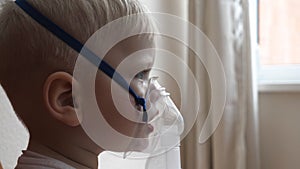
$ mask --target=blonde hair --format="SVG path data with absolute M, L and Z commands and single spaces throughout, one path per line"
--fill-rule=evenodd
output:
M 71 73 L 78 54 L 63 42 L 53 35 L 47 30 L 41 26 L 23 11 L 12 1 L 7 1 L 3 4 L 0 16 L 0 51 L 2 56 L 0 58 L 0 82 L 6 80 L 5 75 L 14 76 L 21 72 L 22 74 L 35 72 L 50 65 L 52 69 L 60 69 L 64 68 Z M 136 0 L 26 0 L 33 6 L 52 21 L 82 43 L 84 43 L 93 33 L 106 24 L 114 20 L 127 15 L 139 13 L 143 13 L 147 10 Z M 146 23 L 151 26 L 150 19 Z

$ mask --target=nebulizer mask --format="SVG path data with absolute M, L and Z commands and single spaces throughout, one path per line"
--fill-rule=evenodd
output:
M 180 151 L 179 147 L 180 137 L 184 129 L 184 124 L 183 117 L 170 97 L 170 94 L 166 92 L 164 88 L 160 86 L 156 78 L 150 79 L 148 92 L 146 97 L 152 105 L 149 106 L 149 113 L 153 113 L 158 112 L 158 115 L 149 123 L 155 125 L 154 131 L 151 137 L 157 138 L 151 141 L 155 141 L 152 144 L 154 146 L 152 150 L 152 156 L 148 160 L 146 164 L 146 169 L 153 169 L 158 168 L 157 164 L 159 161 L 160 168 L 171 169 L 180 169 Z M 169 161 L 165 160 L 160 159 L 169 159 Z M 155 145 L 156 140 L 157 142 Z
M 137 158 L 147 158 L 146 165 L 145 165 L 147 169 L 158 168 L 171 169 L 175 169 L 180 168 L 180 152 L 179 148 L 180 144 L 180 136 L 184 129 L 184 122 L 183 118 L 181 114 L 172 100 L 169 93 L 167 92 L 165 88 L 160 85 L 158 81 L 158 77 L 151 77 L 147 83 L 148 88 L 145 95 L 146 104 L 146 109 L 147 117 L 148 121 L 143 121 L 151 126 L 153 130 L 147 138 L 139 139 L 133 139 L 130 143 L 128 147 L 128 151 L 124 152 L 123 158 L 128 158 L 132 159 Z M 142 141 L 147 142 L 147 146 L 139 149 L 139 153 L 134 153 L 129 150 L 138 149 Z M 161 156 L 169 157 L 169 162 Z M 146 85 L 144 81 L 141 85 Z M 160 167 L 156 166 L 160 164 Z

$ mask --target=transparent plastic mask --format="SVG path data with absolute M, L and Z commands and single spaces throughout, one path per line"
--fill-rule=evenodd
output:
M 180 136 L 184 129 L 184 122 L 183 117 L 170 97 L 170 95 L 158 82 L 156 77 L 152 77 L 148 82 L 148 88 L 145 95 L 147 109 L 148 119 L 147 123 L 153 127 L 153 131 L 146 139 L 149 145 L 144 149 L 140 152 L 148 154 L 148 157 L 158 155 L 164 153 L 172 148 L 177 146 L 180 141 Z M 131 142 L 128 148 L 129 151 L 124 153 L 124 158 L 131 154 L 130 150 L 135 148 L 135 146 L 139 146 L 139 144 L 136 140 Z M 140 85 L 145 85 L 142 81 Z

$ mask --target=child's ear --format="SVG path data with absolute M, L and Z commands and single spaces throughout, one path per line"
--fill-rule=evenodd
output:
M 43 96 L 45 104 L 50 114 L 56 119 L 62 122 L 67 125 L 72 126 L 77 126 L 81 123 L 77 116 L 76 111 L 75 112 L 76 106 L 75 108 L 76 103 L 73 102 L 72 91 L 72 84 L 73 76 L 65 72 L 56 72 L 48 76 L 48 77 L 44 84 Z

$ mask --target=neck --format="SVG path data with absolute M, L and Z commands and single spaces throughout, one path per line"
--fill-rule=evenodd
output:
M 65 143 L 67 142 L 61 143 L 48 144 L 44 144 L 33 139 L 29 140 L 28 150 L 31 151 L 56 159 L 76 168 L 89 169 L 97 169 L 98 165 L 98 154 L 77 145 L 73 145 L 71 142 Z

